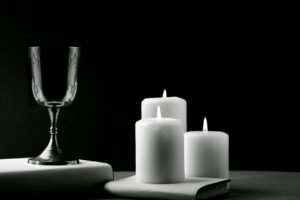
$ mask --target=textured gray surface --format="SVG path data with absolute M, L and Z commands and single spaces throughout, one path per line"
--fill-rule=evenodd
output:
M 296 200 L 300 199 L 300 172 L 276 172 L 254 171 L 231 171 L 230 176 L 232 180 L 231 184 L 230 193 L 229 195 L 218 199 L 231 200 L 229 199 L 248 200 Z M 134 174 L 133 172 L 115 172 L 115 179 L 125 178 Z M 105 198 L 118 200 L 117 199 L 121 200 L 123 198 L 115 198 Z

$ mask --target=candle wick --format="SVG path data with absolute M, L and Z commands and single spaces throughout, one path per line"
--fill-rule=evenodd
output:
M 203 123 L 203 131 L 204 133 L 208 133 L 208 127 L 207 123 L 207 119 L 205 116 Z
M 167 97 L 167 93 L 166 89 L 164 89 L 163 94 L 163 96 L 161 97 L 166 98 Z

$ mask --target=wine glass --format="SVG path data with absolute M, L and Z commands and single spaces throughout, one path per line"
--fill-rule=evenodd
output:
M 29 47 L 29 57 L 31 62 L 32 82 L 32 90 L 34 98 L 38 104 L 47 108 L 50 118 L 50 140 L 44 151 L 39 155 L 29 159 L 27 163 L 39 165 L 52 165 L 75 164 L 79 163 L 79 159 L 70 159 L 63 153 L 58 144 L 57 136 L 58 130 L 57 125 L 60 108 L 71 104 L 75 97 L 77 89 L 77 76 L 80 53 L 80 47 L 69 47 L 68 49 L 58 48 L 43 48 L 41 51 L 39 46 L 34 47 Z

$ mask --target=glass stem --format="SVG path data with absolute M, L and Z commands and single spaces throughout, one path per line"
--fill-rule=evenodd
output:
M 46 149 L 47 150 L 57 151 L 61 151 L 58 144 L 57 135 L 58 132 L 57 123 L 60 109 L 58 107 L 54 106 L 53 107 L 49 107 L 48 110 L 50 118 L 50 141 Z
M 53 135 L 57 135 L 58 131 L 57 124 L 59 114 L 59 110 L 60 111 L 58 107 L 54 106 L 49 108 L 48 109 L 48 110 L 50 118 L 50 134 Z

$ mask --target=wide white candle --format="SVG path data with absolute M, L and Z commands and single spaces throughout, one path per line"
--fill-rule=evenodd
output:
M 184 128 L 184 132 L 186 132 L 187 128 L 186 122 L 187 120 L 187 107 L 186 102 L 184 99 L 177 97 L 167 97 L 166 89 L 165 91 L 164 89 L 163 97 L 157 98 L 147 98 L 142 101 L 142 119 L 147 118 L 151 118 L 156 117 L 156 110 L 158 106 L 160 106 L 162 115 L 163 117 L 172 118 L 178 119 L 182 121 Z
M 208 131 L 206 117 L 203 124 L 203 131 L 194 131 L 185 133 L 184 137 L 185 159 L 185 173 L 186 177 L 201 177 L 224 178 L 229 178 L 229 138 L 227 134 L 223 132 Z
M 142 119 L 136 123 L 136 131 L 135 135 L 136 139 L 136 179 L 138 182 L 149 183 L 171 183 L 184 181 L 184 136 L 183 125 L 180 120 L 169 118 L 161 118 L 160 107 L 157 107 L 157 118 L 150 118 Z

